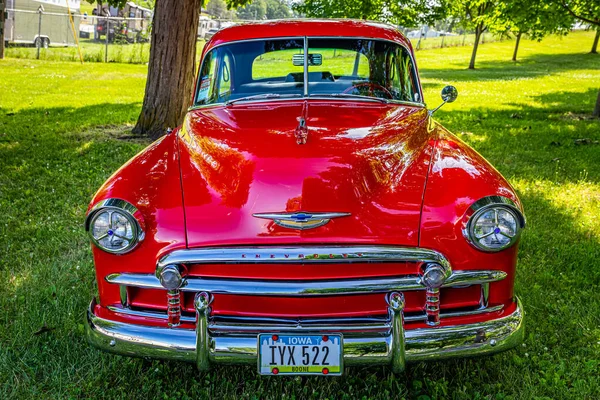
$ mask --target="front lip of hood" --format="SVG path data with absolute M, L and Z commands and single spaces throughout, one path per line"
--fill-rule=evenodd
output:
M 426 110 L 420 107 L 385 104 L 310 100 L 247 104 L 224 107 L 211 107 L 190 111 L 178 133 L 182 184 L 185 210 L 188 247 L 265 244 L 339 243 L 369 243 L 417 246 L 423 193 L 430 162 L 433 143 Z M 292 213 L 297 211 L 350 213 L 347 217 L 338 218 L 313 229 L 298 230 L 279 226 L 272 220 L 253 217 L 257 213 Z M 298 146 L 294 133 L 303 115 L 309 130 L 307 144 Z

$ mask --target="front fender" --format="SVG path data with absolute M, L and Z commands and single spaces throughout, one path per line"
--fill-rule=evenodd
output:
M 143 220 L 145 237 L 133 251 L 120 255 L 109 254 L 92 245 L 101 305 L 111 304 L 119 302 L 119 289 L 117 285 L 110 285 L 104 280 L 107 275 L 115 272 L 150 273 L 154 272 L 157 260 L 164 254 L 173 250 L 186 247 L 184 216 L 176 134 L 169 134 L 155 142 L 131 159 L 110 177 L 97 192 L 90 204 L 88 211 L 98 202 L 110 198 L 122 199 L 134 205 L 139 211 Z
M 462 230 L 466 221 L 466 214 L 470 206 L 476 201 L 486 196 L 497 195 L 509 198 L 522 208 L 521 204 L 514 190 L 506 180 L 478 153 L 438 124 L 435 124 L 436 140 L 424 195 L 420 228 L 420 246 L 442 252 L 449 260 L 454 269 L 459 270 L 487 269 L 505 271 L 508 275 L 506 279 L 491 285 L 489 304 L 506 304 L 512 301 L 518 242 L 508 249 L 495 253 L 482 252 L 469 244 L 463 235 Z

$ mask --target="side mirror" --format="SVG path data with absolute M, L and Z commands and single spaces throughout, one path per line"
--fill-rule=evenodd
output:
M 445 104 L 446 103 L 450 103 L 454 102 L 457 98 L 458 96 L 458 92 L 456 88 L 453 86 L 449 85 L 445 87 L 444 87 L 441 93 L 441 97 Z
M 453 86 L 452 85 L 448 85 L 443 88 L 441 93 L 441 97 L 443 101 L 443 103 L 434 109 L 428 112 L 431 115 L 435 112 L 445 104 L 454 102 L 457 98 L 458 97 L 458 93 L 457 89 Z

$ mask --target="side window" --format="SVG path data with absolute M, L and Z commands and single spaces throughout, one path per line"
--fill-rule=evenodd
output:
M 414 70 L 411 58 L 404 49 L 396 48 L 389 52 L 386 58 L 387 79 L 389 87 L 391 87 L 396 100 L 416 102 L 420 101 L 418 93 L 416 90 L 416 84 L 414 76 Z
M 405 49 L 399 50 L 398 64 L 400 84 L 403 89 L 402 91 L 404 99 L 402 100 L 419 102 L 421 100 L 416 89 L 416 85 L 414 73 L 414 67 L 410 56 Z
M 231 94 L 232 82 L 232 60 L 230 54 L 224 54 L 222 59 L 221 64 L 219 75 L 219 85 L 218 96 L 220 101 L 224 101 L 228 99 Z
M 401 93 L 402 91 L 402 84 L 400 78 L 400 73 L 401 67 L 398 61 L 398 49 L 391 49 L 388 53 L 386 59 L 386 69 L 388 72 L 387 77 L 388 83 L 388 87 L 392 87 L 394 91 Z M 399 97 L 402 98 L 401 94 Z
M 197 104 L 208 104 L 212 102 L 215 96 L 215 89 L 216 79 L 212 79 L 216 72 L 217 58 L 216 51 L 211 51 L 205 58 L 199 76 L 198 88 L 197 92 L 196 101 Z

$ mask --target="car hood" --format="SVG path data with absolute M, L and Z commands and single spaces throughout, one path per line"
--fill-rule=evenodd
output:
M 188 247 L 223 245 L 325 243 L 372 243 L 417 246 L 423 193 L 432 151 L 432 135 L 428 128 L 428 114 L 422 107 L 360 102 L 311 100 L 238 104 L 197 109 L 189 112 L 179 133 L 179 150 Z M 254 213 L 291 213 L 300 211 L 308 213 L 325 212 L 346 213 L 350 215 L 333 219 L 327 224 L 311 229 L 298 230 L 280 226 L 271 219 L 259 218 Z M 296 132 L 302 118 L 306 122 L 307 144 L 297 144 Z

